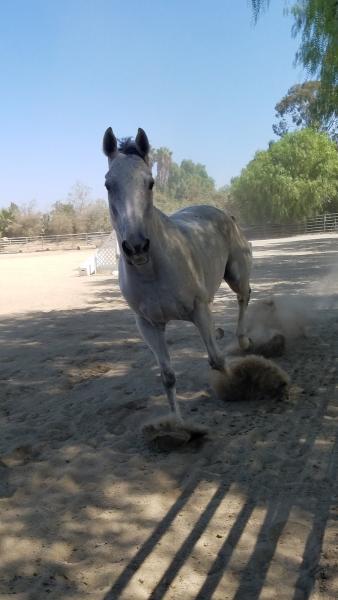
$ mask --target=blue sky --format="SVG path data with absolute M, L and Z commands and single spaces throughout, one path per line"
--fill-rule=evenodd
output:
M 304 78 L 300 68 L 292 67 L 298 41 L 291 38 L 292 18 L 283 16 L 284 0 L 272 0 L 269 11 L 253 26 L 251 4 L 246 0 L 91 0 L 2 0 L 0 7 L 0 159 L 1 163 L 0 206 L 6 206 L 12 201 L 22 204 L 34 199 L 39 208 L 46 209 L 55 201 L 64 198 L 77 180 L 93 188 L 93 197 L 105 197 L 104 180 L 106 160 L 101 151 L 102 136 L 107 126 L 112 126 L 117 136 L 135 135 L 139 126 L 145 128 L 152 146 L 169 146 L 178 162 L 184 158 L 203 163 L 218 185 L 224 185 L 244 167 L 258 149 L 264 148 L 273 137 L 274 106 L 290 86 Z

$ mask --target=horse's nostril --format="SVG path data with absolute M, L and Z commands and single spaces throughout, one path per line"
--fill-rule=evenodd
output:
M 142 239 L 142 241 L 138 243 L 131 243 L 126 240 L 125 239 L 122 243 L 122 248 L 126 256 L 130 257 L 134 255 L 139 255 L 147 253 L 150 243 L 149 239 Z
M 149 249 L 150 244 L 150 240 L 148 239 L 146 239 L 143 244 L 143 246 L 142 250 L 144 253 L 148 251 Z
M 148 251 L 150 243 L 149 239 L 147 239 L 141 242 L 142 243 L 136 244 L 134 246 L 134 250 L 136 254 L 140 254 L 145 253 Z
M 125 240 L 123 241 L 122 242 L 122 248 L 124 252 L 127 256 L 131 256 L 134 252 L 134 251 L 131 245 Z

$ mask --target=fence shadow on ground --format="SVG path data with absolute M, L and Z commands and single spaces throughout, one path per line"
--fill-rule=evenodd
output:
M 178 373 L 179 396 L 185 414 L 210 427 L 212 435 L 204 447 L 166 454 L 154 452 L 146 446 L 139 429 L 145 420 L 166 411 L 156 367 L 135 329 L 132 312 L 117 303 L 118 293 L 113 289 L 114 311 L 104 305 L 109 295 L 97 279 L 89 282 L 96 291 L 97 303 L 92 309 L 38 313 L 3 319 L 0 325 L 1 351 L 0 460 L 0 505 L 4 516 L 1 527 L 4 551 L 1 560 L 0 594 L 17 594 L 22 600 L 94 598 L 109 600 L 147 597 L 152 600 L 191 598 L 202 600 L 231 598 L 257 600 L 265 590 L 266 597 L 297 600 L 309 598 L 316 580 L 322 576 L 333 598 L 338 595 L 320 561 L 324 534 L 333 519 L 338 492 L 336 478 L 338 454 L 335 410 L 333 404 L 336 376 L 337 324 L 331 311 L 324 311 L 315 326 L 314 337 L 298 341 L 279 362 L 289 373 L 295 387 L 289 400 L 283 404 L 224 404 L 212 397 L 207 384 L 207 368 L 204 350 L 195 330 L 185 323 L 170 327 L 174 364 Z M 294 294 L 302 290 L 302 283 L 327 274 L 335 263 L 309 254 L 300 267 L 275 258 L 257 260 L 252 284 L 257 298 L 263 297 L 270 282 L 269 290 L 285 291 L 285 280 Z M 215 304 L 217 325 L 225 322 L 225 343 L 233 334 L 236 304 L 232 294 L 221 292 L 225 302 Z

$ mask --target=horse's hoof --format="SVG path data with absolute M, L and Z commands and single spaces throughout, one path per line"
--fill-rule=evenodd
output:
M 252 346 L 252 340 L 246 336 L 242 335 L 243 336 L 239 336 L 238 340 L 240 348 L 242 351 L 247 352 Z
M 165 451 L 177 449 L 193 442 L 199 443 L 204 440 L 208 433 L 208 429 L 189 421 L 178 420 L 176 416 L 169 416 L 160 418 L 144 425 L 143 430 L 143 434 L 147 442 L 156 449 Z

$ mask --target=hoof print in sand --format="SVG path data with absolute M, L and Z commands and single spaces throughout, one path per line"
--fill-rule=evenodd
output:
M 220 399 L 229 401 L 268 400 L 283 400 L 287 398 L 289 389 L 290 381 L 286 372 L 273 362 L 262 357 L 251 355 L 244 358 L 238 359 L 231 362 L 227 371 L 221 372 L 212 369 L 210 376 L 210 384 L 216 395 Z
M 177 449 L 187 445 L 193 443 L 198 445 L 204 441 L 208 433 L 208 429 L 204 427 L 188 421 L 179 421 L 174 417 L 169 416 L 147 423 L 143 428 L 143 434 L 148 444 L 157 449 L 165 451 Z

